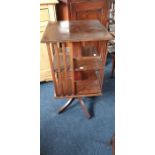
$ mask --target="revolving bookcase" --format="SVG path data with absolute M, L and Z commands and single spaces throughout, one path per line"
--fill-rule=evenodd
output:
M 52 76 L 54 85 L 55 93 L 55 98 L 69 98 L 68 102 L 64 106 L 60 108 L 59 113 L 63 112 L 72 102 L 74 99 L 78 99 L 80 104 L 86 115 L 89 119 L 91 117 L 81 97 L 93 96 L 97 96 L 102 95 L 102 89 L 104 74 L 104 68 L 106 60 L 107 54 L 107 42 L 113 38 L 106 29 L 99 21 L 95 20 L 77 20 L 75 21 L 65 21 L 53 22 L 49 21 L 45 31 L 41 42 L 46 44 L 48 52 L 49 57 Z

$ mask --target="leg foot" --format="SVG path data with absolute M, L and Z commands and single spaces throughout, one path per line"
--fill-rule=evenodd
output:
M 84 101 L 80 98 L 78 98 L 81 106 L 87 118 L 89 119 L 91 116 L 88 111 L 86 105 L 85 107 Z

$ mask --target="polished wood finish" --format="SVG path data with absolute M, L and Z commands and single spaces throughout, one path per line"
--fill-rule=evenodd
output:
M 68 77 L 67 72 L 67 57 L 65 53 L 65 43 L 62 43 L 62 51 L 63 55 L 64 69 L 64 76 L 66 77 L 64 77 L 66 85 L 64 86 L 65 88 L 65 92 L 68 92 L 68 80 L 67 75 Z
M 106 59 L 107 53 L 106 45 L 107 41 L 113 38 L 103 25 L 99 21 L 95 20 L 88 20 L 84 21 L 80 20 L 78 21 L 67 21 L 53 22 L 49 22 L 42 38 L 42 42 L 46 43 L 50 61 L 52 74 L 55 88 L 55 98 L 67 98 L 71 99 L 59 110 L 59 113 L 63 112 L 71 103 L 73 101 L 72 97 L 78 99 L 81 106 L 87 118 L 90 118 L 90 114 L 84 104 L 82 97 L 91 96 L 98 96 L 102 95 L 102 89 L 104 74 L 104 67 Z M 100 45 L 98 49 L 95 45 Z
M 58 72 L 57 70 L 58 77 L 59 87 L 60 94 L 64 95 L 63 84 L 62 82 L 63 80 L 60 67 L 60 63 L 59 50 L 57 44 L 53 44 L 53 47 L 55 52 L 57 64 L 57 68 Z
M 83 57 L 79 58 L 77 57 L 72 59 L 73 61 L 74 69 L 70 64 L 70 60 L 69 62 L 70 57 L 68 56 L 69 55 L 65 56 L 67 61 L 63 61 L 63 55 L 59 54 L 59 59 L 61 60 L 57 62 L 56 57 L 54 59 L 54 71 L 59 75 L 57 79 L 63 82 L 57 87 L 63 88 L 63 91 L 66 92 L 65 94 L 68 95 L 68 91 L 72 97 L 78 95 L 82 95 L 86 96 L 91 94 L 95 94 L 97 91 L 100 95 L 101 93 L 101 87 L 99 81 L 99 75 L 103 77 L 104 76 L 100 75 L 102 73 L 103 75 L 103 69 L 104 69 L 101 58 L 97 57 Z M 61 96 L 61 89 L 60 91 L 60 95 L 58 92 L 57 96 Z M 60 76 L 62 76 L 62 81 L 60 78 Z M 65 89 L 67 85 L 67 92 Z M 71 94 L 72 90 L 73 91 L 72 96 Z M 100 80 L 102 81 L 102 77 Z M 61 75 L 58 74 L 62 73 L 61 74 Z M 67 80 L 70 79 L 69 81 Z M 74 78 L 74 82 L 73 80 Z
M 108 18 L 108 11 L 110 6 L 111 0 L 76 0 L 60 0 L 58 5 L 57 6 L 57 12 L 58 20 L 84 20 L 93 19 L 97 19 L 105 26 L 107 26 Z
M 79 98 L 79 101 L 82 108 L 87 118 L 89 119 L 91 116 L 88 111 L 85 105 L 83 100 L 81 99 L 83 98 Z
M 58 94 L 57 88 L 55 75 L 54 71 L 53 60 L 53 55 L 52 51 L 50 47 L 50 44 L 46 44 L 49 58 L 50 66 L 51 71 L 54 84 L 56 94 L 57 92 Z
M 76 2 L 71 3 L 71 8 L 70 6 L 71 13 L 70 11 L 71 19 L 72 20 L 79 20 L 83 19 L 81 20 L 92 19 L 98 19 L 102 24 L 106 26 L 107 22 L 107 16 L 106 16 L 108 13 L 108 9 L 107 9 L 105 4 L 107 4 L 102 0 L 103 1 L 99 0 L 94 0 L 96 1 L 83 1 L 78 3 Z
M 73 98 L 72 98 L 68 100 L 65 105 L 64 105 L 59 109 L 59 113 L 61 113 L 65 111 L 73 101 L 75 99 Z
M 88 110 L 87 111 L 87 107 L 85 105 L 83 100 L 81 99 L 83 98 L 72 98 L 68 100 L 65 105 L 64 105 L 59 109 L 58 113 L 60 114 L 66 110 L 72 103 L 74 100 L 74 99 L 78 99 L 79 102 L 81 107 L 83 110 L 87 118 L 90 119 L 91 117 L 91 116 Z
M 56 8 L 57 12 L 57 16 L 58 20 L 95 20 L 95 19 L 99 21 L 103 25 L 104 25 L 107 29 L 109 20 L 108 21 L 109 11 L 111 4 L 114 0 L 59 0 L 59 3 Z M 98 51 L 99 51 L 101 47 L 98 46 L 100 46 L 99 43 L 92 40 L 92 42 L 88 42 L 84 43 L 83 41 L 84 44 L 91 45 L 95 46 Z M 107 46 L 107 42 L 104 42 L 104 45 Z M 101 57 L 103 53 L 101 51 Z M 90 37 L 92 39 L 93 37 L 94 36 Z
M 77 21 L 69 21 L 51 22 L 51 20 L 48 24 L 43 36 L 42 41 L 43 43 L 52 42 L 75 42 L 90 41 L 109 40 L 111 40 L 113 37 L 111 35 L 101 23 L 97 20 L 79 20 Z

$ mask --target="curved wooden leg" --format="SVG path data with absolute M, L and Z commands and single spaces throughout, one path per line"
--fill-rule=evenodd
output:
M 68 100 L 66 104 L 61 107 L 58 112 L 59 113 L 61 113 L 65 111 L 72 102 L 73 102 L 74 98 L 72 98 Z
M 81 99 L 83 98 L 76 98 L 79 100 L 80 104 L 81 107 L 85 114 L 88 119 L 92 117 L 91 116 L 88 111 L 86 106 L 85 105 L 83 100 Z M 68 100 L 66 104 L 61 107 L 58 112 L 59 114 L 63 112 L 68 108 L 75 98 L 72 98 Z
M 91 116 L 88 111 L 86 105 L 85 107 L 84 101 L 80 98 L 78 98 L 81 106 L 87 118 L 89 119 Z

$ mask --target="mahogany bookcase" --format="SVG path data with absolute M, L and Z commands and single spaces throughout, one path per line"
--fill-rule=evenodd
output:
M 97 20 L 77 20 L 73 21 L 61 21 L 55 22 L 49 21 L 41 41 L 42 43 L 46 43 L 48 53 L 55 92 L 55 98 L 69 98 L 68 102 L 62 107 L 60 108 L 59 113 L 63 112 L 72 102 L 74 99 L 78 99 L 80 104 L 86 115 L 88 119 L 91 117 L 82 99 L 83 97 L 92 96 L 98 96 L 102 95 L 102 88 L 104 76 L 104 68 L 106 60 L 107 54 L 107 42 L 113 38 L 103 25 Z

